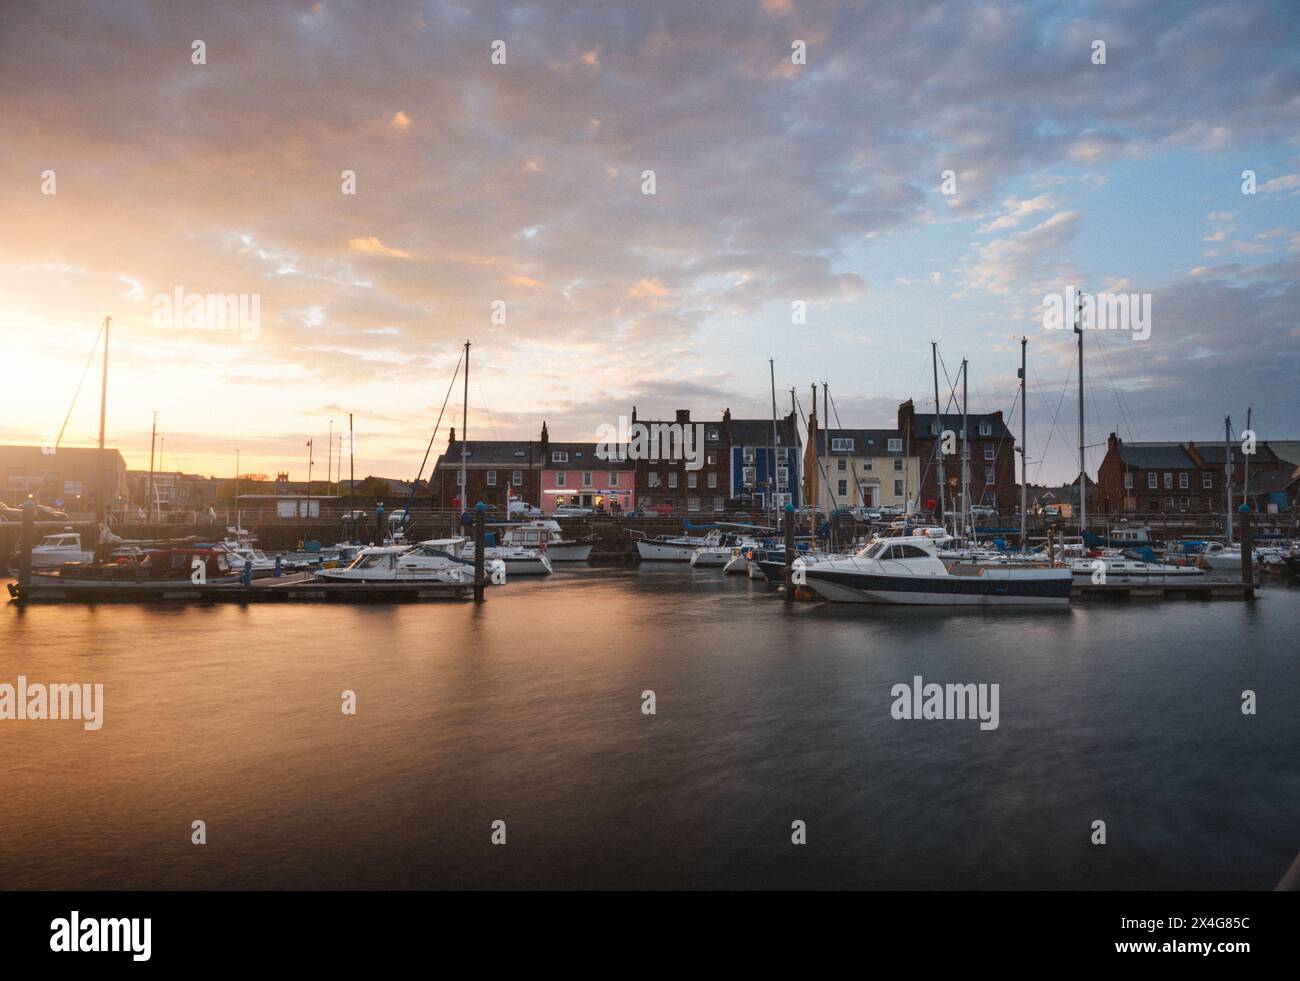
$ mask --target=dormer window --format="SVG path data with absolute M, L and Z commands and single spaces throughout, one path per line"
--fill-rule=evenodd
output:
M 992 424 L 986 421 L 979 424 L 979 434 L 982 436 L 992 436 Z
M 569 459 L 568 451 L 553 451 L 551 457 L 553 463 L 567 463 Z
M 832 452 L 851 452 L 854 448 L 854 440 L 851 438 L 832 438 L 831 443 Z
M 887 452 L 901 452 L 902 448 L 902 438 L 890 438 L 887 442 Z

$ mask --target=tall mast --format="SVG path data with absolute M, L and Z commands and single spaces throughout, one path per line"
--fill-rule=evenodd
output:
M 776 398 L 774 376 L 774 359 L 769 357 L 772 409 L 772 443 L 773 447 L 772 472 L 770 476 L 769 486 L 776 489 L 768 494 L 768 508 L 770 520 L 775 524 L 776 516 L 780 513 L 777 507 L 777 496 L 780 490 L 777 478 L 776 449 L 778 443 Z
M 354 504 L 353 500 L 355 483 L 354 476 L 354 450 L 353 427 L 353 413 L 349 411 L 349 434 L 348 439 L 349 447 L 350 469 L 349 506 L 349 515 L 351 515 Z
M 945 498 L 946 473 L 942 448 L 943 430 L 942 415 L 940 406 L 937 367 L 937 342 L 932 342 L 932 364 L 934 376 L 934 383 L 936 415 L 935 448 L 938 466 L 939 504 L 939 513 L 942 520 L 946 523 L 947 512 Z
M 1021 458 L 1020 546 L 1023 553 L 1027 543 L 1027 420 L 1026 397 L 1026 359 L 1027 337 L 1022 336 L 1022 363 L 1019 371 L 1022 424 L 1022 432 L 1020 452 Z
M 815 551 L 817 539 L 816 531 L 818 490 L 819 490 L 818 479 L 819 457 L 817 446 L 817 431 L 820 427 L 817 418 L 817 397 L 816 382 L 811 386 L 811 403 L 809 421 L 809 437 L 812 444 L 813 458 L 813 469 L 809 486 L 810 491 L 811 519 L 810 529 L 812 537 L 811 548 Z
M 1078 419 L 1079 441 L 1079 481 L 1080 515 L 1079 524 L 1081 538 L 1087 525 L 1085 441 L 1084 390 L 1084 359 L 1082 318 L 1083 312 L 1082 290 L 1076 295 L 1076 316 L 1074 329 L 1078 337 Z
M 156 432 L 157 412 L 153 412 L 153 419 L 151 433 L 151 443 L 150 466 L 149 478 L 146 490 L 146 503 L 150 504 L 150 509 L 151 513 L 153 509 L 154 464 L 155 460 L 154 458 L 156 438 Z
M 332 417 L 329 421 L 329 430 L 327 446 L 327 495 L 329 492 L 329 486 L 332 482 L 333 473 L 332 468 L 332 449 L 333 445 L 332 424 Z
M 308 441 L 307 446 L 309 453 L 307 488 L 308 510 L 307 516 L 310 517 L 310 511 L 311 489 L 313 460 L 314 438 Z
M 105 486 L 105 475 L 107 470 L 105 446 L 106 424 L 106 408 L 109 356 L 109 335 L 111 324 L 111 317 L 106 317 L 104 323 L 105 344 L 103 358 L 100 413 L 98 440 L 99 478 L 97 482 L 97 502 L 98 520 L 101 525 L 107 525 L 109 502 Z
M 240 450 L 237 448 L 236 453 L 237 459 L 234 486 L 234 498 L 236 506 L 236 529 L 237 533 L 242 526 L 239 504 L 239 492 L 240 454 Z
M 1243 464 L 1244 468 L 1243 481 L 1243 504 L 1248 506 L 1250 505 L 1249 470 L 1249 464 L 1250 454 L 1243 453 Z M 1246 431 L 1251 432 L 1252 424 L 1253 407 L 1248 407 Z
M 1225 531 L 1227 543 L 1231 544 L 1233 533 L 1233 492 L 1232 488 L 1233 466 L 1231 451 L 1231 416 L 1225 416 L 1225 472 L 1226 512 Z
M 962 364 L 963 394 L 962 401 L 962 469 L 961 473 L 962 515 L 962 524 L 965 533 L 969 534 L 971 525 L 970 494 L 970 462 L 968 420 L 968 360 L 963 357 Z
M 465 354 L 465 371 L 463 387 L 462 440 L 461 463 L 461 487 L 460 491 L 461 511 L 464 512 L 468 508 L 467 499 L 467 458 L 468 454 L 467 443 L 468 384 L 470 348 L 470 343 L 467 339 L 464 346 Z

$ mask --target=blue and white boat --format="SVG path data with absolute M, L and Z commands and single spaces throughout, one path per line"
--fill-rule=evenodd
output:
M 938 554 L 935 540 L 927 535 L 884 539 L 872 542 L 850 557 L 828 557 L 799 569 L 806 586 L 825 599 L 838 602 L 956 606 L 1068 607 L 1074 578 L 1070 568 L 1005 566 L 1001 567 L 946 565 Z

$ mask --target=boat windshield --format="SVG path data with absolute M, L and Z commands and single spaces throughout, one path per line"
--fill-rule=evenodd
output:
M 422 545 L 406 554 L 409 556 L 424 557 L 436 557 L 450 559 L 455 558 L 444 550 L 430 545 Z
M 390 557 L 387 553 L 379 553 L 375 554 L 364 554 L 355 559 L 348 569 L 373 569 L 387 564 Z
M 857 558 L 872 559 L 879 558 L 882 551 L 888 547 L 888 543 L 879 541 L 869 544 L 859 551 Z

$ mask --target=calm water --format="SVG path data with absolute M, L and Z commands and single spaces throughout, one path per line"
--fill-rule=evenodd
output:
M 8 888 L 325 887 L 455 887 L 1272 888 L 1300 849 L 1300 589 L 1270 586 L 1256 605 L 1227 602 L 1075 606 L 1070 612 L 990 614 L 784 603 L 748 579 L 680 568 L 583 569 L 491 590 L 487 604 L 351 607 L 305 605 L 166 609 L 56 607 L 0 608 L 0 681 L 103 682 L 107 721 L 98 733 L 73 722 L 0 722 L 0 880 Z M 890 687 L 919 674 L 927 681 L 1000 684 L 1000 729 L 981 733 L 976 722 L 892 720 Z M 1108 845 L 1088 843 L 1093 819 L 1107 821 Z M 1241 715 L 1241 691 L 1258 692 L 1259 715 Z M 507 846 L 490 845 L 490 823 L 507 821 Z M 790 844 L 792 820 L 807 821 L 808 845 Z M 189 844 L 194 819 L 207 821 L 208 845 Z M 357 692 L 358 715 L 340 713 L 342 690 Z M 657 716 L 641 714 L 641 692 L 656 692 Z

